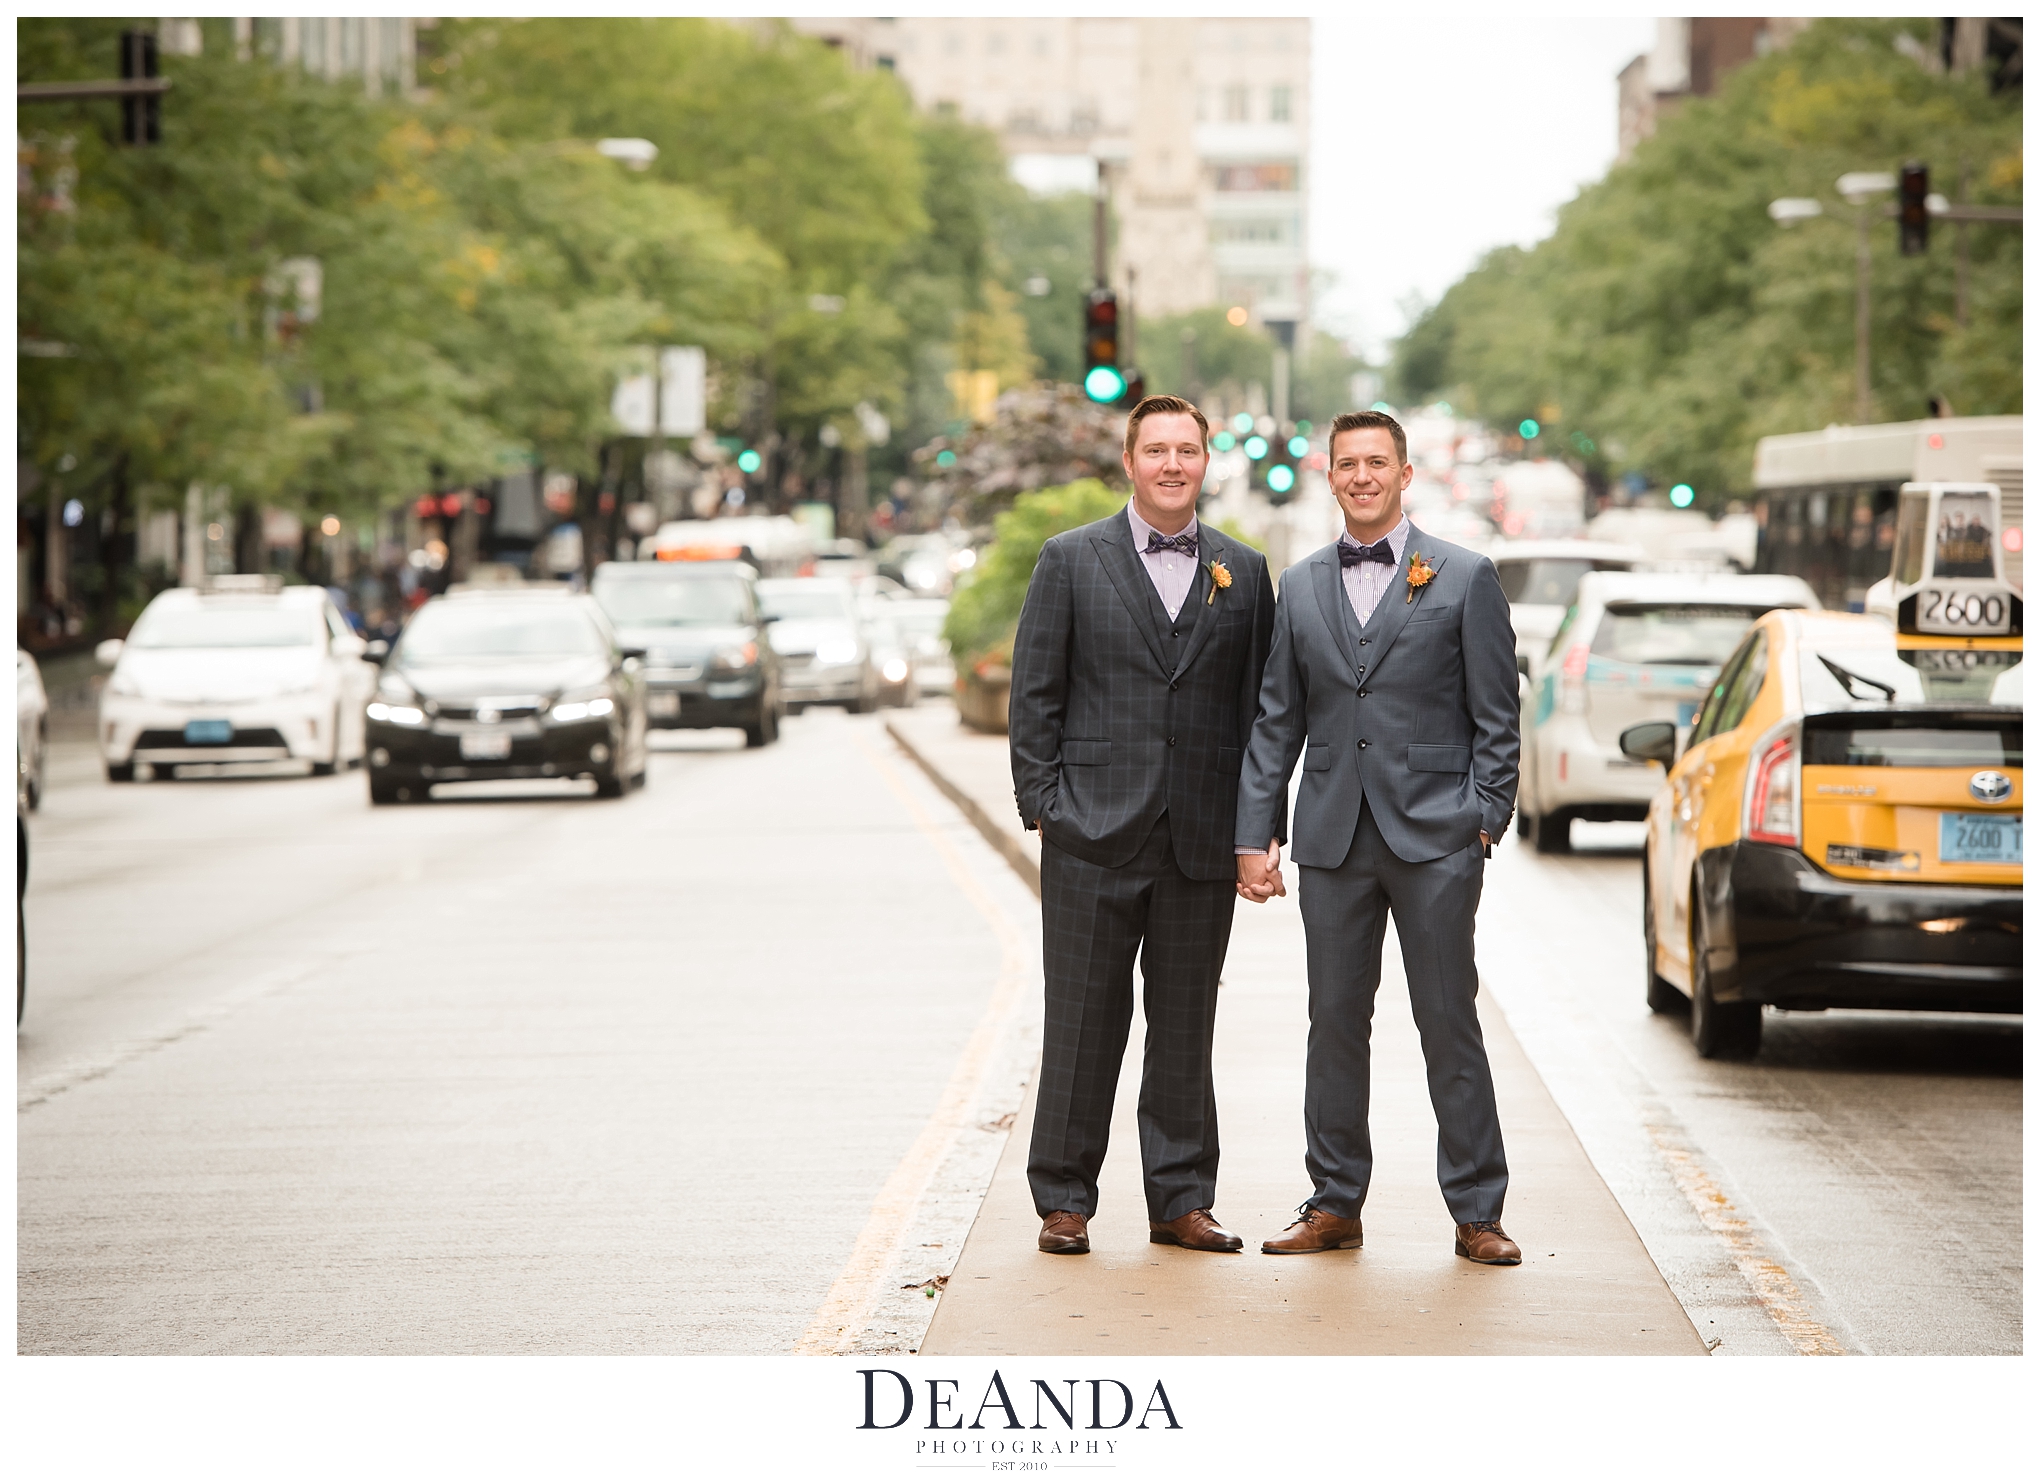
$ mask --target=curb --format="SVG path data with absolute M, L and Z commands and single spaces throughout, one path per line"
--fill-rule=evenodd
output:
M 1000 854 L 1039 899 L 1041 894 L 1039 865 L 1007 828 L 995 822 L 977 802 L 952 781 L 913 744 L 912 740 L 888 717 L 884 727 L 899 746 Z

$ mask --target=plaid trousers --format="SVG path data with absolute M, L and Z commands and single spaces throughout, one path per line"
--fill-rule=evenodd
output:
M 1077 857 L 1044 839 L 1041 862 L 1045 995 L 1042 1065 L 1027 1176 L 1039 1215 L 1063 1209 L 1094 1217 L 1116 1090 L 1132 1019 L 1134 961 L 1139 955 L 1147 1033 L 1137 1114 L 1148 1214 L 1159 1223 L 1214 1204 L 1219 1145 L 1211 1064 L 1216 1001 L 1233 918 L 1234 888 L 1231 880 L 1191 880 L 1177 862 L 1165 812 L 1130 863 L 1110 869 Z

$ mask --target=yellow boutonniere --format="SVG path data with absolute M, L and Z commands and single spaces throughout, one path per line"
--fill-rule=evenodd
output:
M 1207 597 L 1207 605 L 1211 604 L 1220 590 L 1230 588 L 1233 580 L 1229 571 L 1222 562 L 1214 558 L 1209 565 L 1212 585 Z
M 1406 576 L 1409 587 L 1406 602 L 1413 602 L 1416 591 L 1430 582 L 1435 575 L 1435 566 L 1427 562 L 1421 554 L 1414 554 L 1411 559 L 1410 565 Z

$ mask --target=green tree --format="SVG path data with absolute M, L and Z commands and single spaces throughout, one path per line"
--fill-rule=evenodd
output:
M 1398 346 L 1390 383 L 1404 401 L 1439 395 L 1502 426 L 1531 415 L 1594 444 L 1614 469 L 1692 483 L 1712 505 L 1748 488 L 1756 438 L 1853 418 L 1854 236 L 1832 184 L 1841 173 L 1927 160 L 1937 189 L 1953 195 L 1965 160 L 1973 172 L 1972 201 L 2017 204 L 2023 175 L 2018 95 L 1991 97 L 1981 78 L 1934 73 L 1914 60 L 1928 22 L 1834 20 L 1816 22 L 1788 48 L 1737 70 L 1714 98 L 1696 99 L 1663 121 L 1655 137 L 1561 211 L 1555 233 L 1532 250 L 1496 250 L 1417 322 Z M 2021 244 L 2017 230 L 1972 226 L 1969 321 L 1955 319 L 1952 227 L 1938 224 L 1927 256 L 1899 257 L 1894 226 L 1879 216 L 1872 231 L 1874 418 L 1916 418 L 1930 394 L 1946 394 L 1962 413 L 2018 412 L 2021 401 Z M 1781 231 L 1765 214 L 1770 199 L 1790 195 L 1822 197 L 1836 217 Z
M 1045 542 L 1056 534 L 1100 519 L 1125 505 L 1126 493 L 1091 478 L 1020 494 L 995 520 L 995 539 L 969 579 L 955 594 L 943 631 L 960 667 L 970 667 L 990 653 L 1010 659 L 1011 644 L 1031 576 Z

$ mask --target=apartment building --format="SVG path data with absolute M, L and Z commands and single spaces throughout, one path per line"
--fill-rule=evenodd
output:
M 416 87 L 416 32 L 436 22 L 411 18 L 339 17 L 224 18 L 166 18 L 158 21 L 159 46 L 167 53 L 197 55 L 209 49 L 230 47 L 239 56 L 297 65 L 329 80 L 360 77 L 366 90 L 379 94 L 406 94 Z
M 1310 22 L 1306 19 L 901 18 L 794 20 L 794 27 L 842 49 L 855 65 L 895 72 L 919 106 L 985 125 L 996 132 L 1019 180 L 1038 190 L 1097 188 L 1101 173 L 1119 225 L 1111 284 L 1134 297 L 1143 315 L 1165 315 L 1213 304 L 1239 305 L 1263 320 L 1303 319 L 1308 311 L 1306 174 L 1310 123 Z

